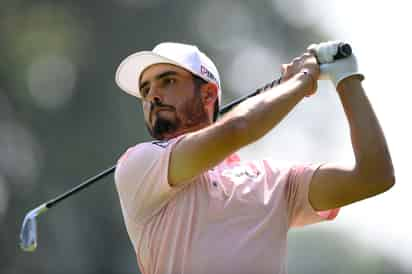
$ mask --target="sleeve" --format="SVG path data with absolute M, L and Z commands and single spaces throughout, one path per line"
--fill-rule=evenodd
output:
M 311 181 L 313 175 L 320 166 L 321 165 L 298 165 L 291 168 L 287 177 L 285 190 L 288 210 L 289 222 L 289 227 L 298 227 L 323 221 L 335 219 L 339 211 L 339 208 L 325 211 L 315 211 L 309 201 L 309 189 Z
M 167 142 L 158 141 L 139 144 L 131 148 L 119 159 L 115 173 L 115 181 L 124 217 L 132 220 L 138 224 L 144 223 L 149 218 L 158 212 L 181 188 L 170 186 L 168 180 L 168 171 L 170 155 L 174 145 L 184 136 L 180 136 Z

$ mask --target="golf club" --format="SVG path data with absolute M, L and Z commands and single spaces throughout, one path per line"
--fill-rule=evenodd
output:
M 44 213 L 51 208 L 63 200 L 82 190 L 115 171 L 116 165 L 111 167 L 88 179 L 77 186 L 51 200 L 46 202 L 31 210 L 26 214 L 21 228 L 20 237 L 20 247 L 23 251 L 34 252 L 37 246 L 37 217 Z M 322 51 L 322 56 L 333 56 L 331 59 L 336 60 L 343 58 L 348 57 L 352 54 L 352 50 L 349 44 L 345 43 L 336 43 L 332 45 L 327 43 L 324 47 L 320 47 L 316 50 Z M 281 77 L 252 92 L 230 103 L 225 105 L 219 110 L 219 114 L 221 115 L 227 112 L 241 102 L 260 93 L 261 92 L 273 87 L 281 82 Z M 319 58 L 321 54 L 317 54 L 318 61 L 320 64 L 328 62 Z

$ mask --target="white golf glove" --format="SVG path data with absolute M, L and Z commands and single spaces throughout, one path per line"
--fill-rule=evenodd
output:
M 351 76 L 357 75 L 361 77 L 361 81 L 364 79 L 364 75 L 358 71 L 358 66 L 356 56 L 353 54 L 349 57 L 337 60 L 333 60 L 333 55 L 337 52 L 336 48 L 340 41 L 333 41 L 317 44 L 313 44 L 307 48 L 310 50 L 315 50 L 319 63 L 321 63 L 320 68 L 320 79 L 330 79 L 337 88 L 339 83 L 343 80 Z

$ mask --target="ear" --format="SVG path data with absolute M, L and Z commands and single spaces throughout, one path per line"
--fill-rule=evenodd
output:
M 207 83 L 203 85 L 200 87 L 202 101 L 205 106 L 214 105 L 215 100 L 219 99 L 218 98 L 218 90 L 216 85 L 212 83 Z

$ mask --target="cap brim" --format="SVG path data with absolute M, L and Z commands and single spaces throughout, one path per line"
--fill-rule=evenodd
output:
M 159 55 L 150 51 L 142 51 L 133 54 L 125 58 L 118 67 L 116 73 L 115 80 L 118 86 L 124 91 L 128 93 L 133 96 L 140 97 L 139 86 L 139 80 L 142 72 L 149 67 L 155 64 L 165 63 L 175 65 L 181 67 L 178 63 L 174 61 Z

